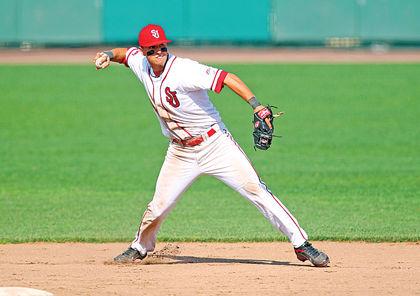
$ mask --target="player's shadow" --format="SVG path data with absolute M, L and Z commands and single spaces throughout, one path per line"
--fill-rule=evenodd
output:
M 159 257 L 163 259 L 170 259 L 168 260 L 163 260 L 162 264 L 187 264 L 198 263 L 196 264 L 203 263 L 216 263 L 237 264 L 241 264 L 262 265 L 270 265 L 293 266 L 309 266 L 304 264 L 297 264 L 284 261 L 267 260 L 255 259 L 243 259 L 221 258 L 217 258 L 201 257 L 191 256 L 169 255 L 160 255 Z

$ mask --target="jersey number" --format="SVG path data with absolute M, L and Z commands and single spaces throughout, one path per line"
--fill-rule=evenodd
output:
M 172 106 L 175 108 L 179 107 L 180 105 L 180 103 L 176 95 L 176 91 L 171 91 L 169 87 L 166 87 L 165 90 L 166 97 L 166 101 Z

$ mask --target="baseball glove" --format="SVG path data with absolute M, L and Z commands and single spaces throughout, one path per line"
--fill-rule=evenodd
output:
M 254 113 L 254 118 L 253 122 L 254 126 L 253 136 L 254 140 L 254 147 L 263 150 L 267 150 L 271 145 L 272 140 L 273 136 L 274 128 L 274 118 L 278 117 L 284 114 L 282 111 L 274 115 L 271 108 L 275 106 L 266 106 L 266 107 L 257 112 Z

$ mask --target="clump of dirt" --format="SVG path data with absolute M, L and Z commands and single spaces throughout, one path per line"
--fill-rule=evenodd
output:
M 165 245 L 162 249 L 156 251 L 148 255 L 145 259 L 141 261 L 141 264 L 145 265 L 156 264 L 168 264 L 176 262 L 176 256 L 180 254 L 181 252 L 180 248 L 177 244 L 169 244 Z
M 180 254 L 180 245 L 169 243 L 165 245 L 161 249 L 157 250 L 152 253 L 148 254 L 146 258 L 142 260 L 137 260 L 132 262 L 122 263 L 115 262 L 111 259 L 104 261 L 104 265 L 130 265 L 135 264 L 140 265 L 163 264 L 170 264 L 176 262 L 176 256 Z

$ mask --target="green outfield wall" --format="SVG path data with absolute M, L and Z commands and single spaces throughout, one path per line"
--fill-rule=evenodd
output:
M 103 42 L 102 1 L 98 0 L 73 0 L 69 1 L 57 0 L 0 0 L 0 42 L 7 43 L 15 43 L 28 42 L 50 44 L 94 43 Z
M 279 44 L 284 43 L 306 44 L 310 43 L 321 44 L 338 42 L 349 39 L 360 43 L 367 42 L 411 43 L 420 45 L 420 1 L 416 0 L 275 0 L 203 0 L 199 1 L 189 0 L 167 0 L 156 3 L 140 0 L 0 0 L 0 45 L 18 45 L 22 43 L 54 45 L 116 43 L 134 43 L 140 28 L 149 23 L 159 23 L 167 29 L 169 37 L 180 43 L 201 43 L 205 44 L 232 43 Z
M 270 1 L 264 0 L 260 1 L 228 0 L 203 0 L 199 1 L 189 0 L 174 0 L 160 1 L 158 7 L 149 6 L 146 1 L 135 1 L 129 0 L 115 1 L 105 0 L 103 13 L 104 17 L 104 27 L 103 36 L 105 42 L 126 41 L 135 41 L 140 28 L 150 23 L 158 23 L 167 29 L 169 37 L 182 42 L 197 41 L 259 41 L 268 42 L 271 37 L 269 27 Z
M 321 42 L 333 38 L 357 38 L 363 41 L 413 42 L 420 42 L 420 1 L 416 0 L 320 0 L 316 1 L 296 0 L 272 0 L 271 28 L 272 42 Z

